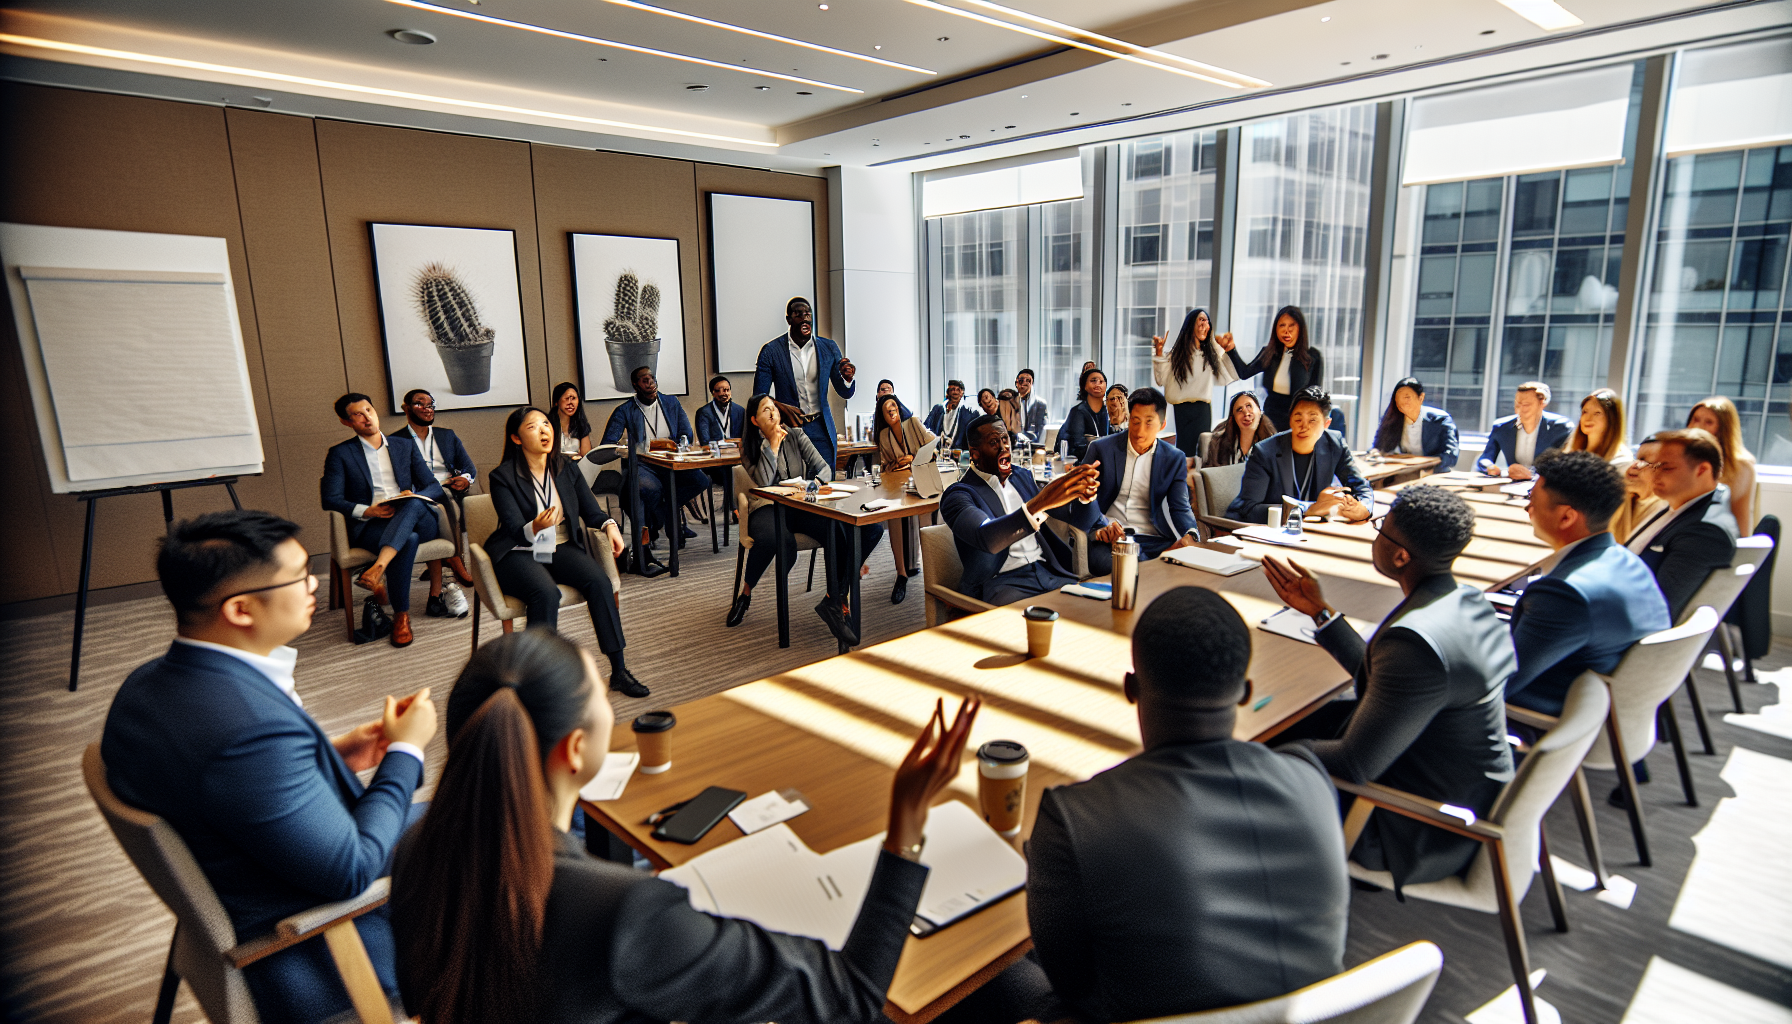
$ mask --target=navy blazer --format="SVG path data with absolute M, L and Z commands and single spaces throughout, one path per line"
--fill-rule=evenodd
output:
M 486 538 L 469 538 L 481 544 L 493 564 L 516 547 L 529 548 L 533 537 L 523 531 L 532 524 L 537 512 L 537 496 L 525 470 L 507 462 L 494 468 L 488 477 L 488 486 L 500 525 Z M 612 520 L 597 501 L 594 492 L 585 485 L 575 462 L 563 459 L 555 483 L 571 542 L 588 553 L 585 532 L 581 524 L 600 529 Z
M 1680 622 L 1692 596 L 1714 570 L 1729 567 L 1734 559 L 1738 529 L 1732 512 L 1728 487 L 1720 484 L 1711 492 L 1692 501 L 1644 547 L 1638 556 L 1654 574 L 1657 585 L 1666 601 L 1673 621 Z M 1633 537 L 1649 524 L 1644 522 L 1633 531 Z
M 434 443 L 438 455 L 448 469 L 451 476 L 465 476 L 471 480 L 477 480 L 476 465 L 452 429 L 439 426 L 431 426 L 429 440 Z M 408 422 L 403 430 L 387 435 L 388 438 L 400 437 L 418 447 L 420 455 L 422 450 L 410 432 L 412 428 Z
M 1091 413 L 1085 400 L 1079 400 L 1071 408 L 1059 431 L 1057 439 L 1061 446 L 1068 441 L 1068 450 L 1072 460 L 1080 461 L 1088 444 L 1088 434 L 1100 438 L 1115 432 L 1108 419 L 1106 407 Z
M 1459 460 L 1460 448 L 1458 429 L 1449 413 L 1442 409 L 1427 405 L 1422 407 L 1420 422 L 1421 455 L 1440 457 L 1439 473 L 1453 470 Z M 1384 454 L 1398 453 L 1405 424 L 1403 416 L 1396 425 L 1392 438 L 1376 435 L 1376 445 Z
M 1187 457 L 1182 451 L 1162 440 L 1157 440 L 1152 455 L 1150 493 L 1153 525 L 1161 538 L 1172 543 L 1185 533 L 1195 532 L 1197 526 L 1191 503 L 1187 477 Z M 1110 435 L 1089 444 L 1080 463 L 1099 463 L 1099 490 L 1095 507 L 1105 513 L 1117 499 L 1130 444 L 1128 435 L 1123 432 Z
M 956 547 L 963 569 L 957 590 L 978 599 L 985 599 L 985 584 L 1001 572 L 1010 546 L 1034 531 L 1023 509 L 1006 514 L 1000 497 L 976 471 L 968 469 L 942 495 L 940 509 L 944 522 L 952 528 Z M 1047 566 L 1060 575 L 1075 578 L 1074 556 L 1068 545 L 1049 530 L 1039 530 L 1037 535 Z M 1075 501 L 1045 513 L 1078 529 L 1089 530 L 1095 526 L 1097 515 L 1092 504 Z M 1032 499 L 1040 489 L 1027 469 L 1015 466 L 1009 479 L 1024 502 Z
M 332 446 L 327 452 L 325 470 L 320 486 L 322 506 L 325 510 L 339 512 L 352 522 L 356 521 L 355 506 L 373 504 L 372 480 L 361 441 L 358 435 Z M 387 439 L 395 480 L 400 490 L 408 490 L 438 502 L 446 501 L 446 495 L 412 440 L 406 435 L 389 435 Z
M 1321 433 L 1315 445 L 1311 477 L 1307 492 L 1297 494 L 1291 431 L 1284 431 L 1254 444 L 1247 459 L 1239 493 L 1227 510 L 1227 518 L 1257 523 L 1267 523 L 1267 509 L 1281 504 L 1283 494 L 1311 501 L 1321 489 L 1331 485 L 1334 478 L 1361 502 L 1373 509 L 1374 502 L 1373 487 L 1360 475 L 1350 451 L 1337 434 L 1329 430 Z
M 1045 402 L 1035 397 L 1021 400 L 1021 409 L 1023 420 L 1023 431 L 1033 443 L 1038 444 L 1044 440 L 1048 410 Z
M 745 418 L 744 408 L 738 403 L 730 401 L 728 411 L 728 422 L 725 426 L 718 418 L 713 401 L 706 403 L 698 410 L 695 421 L 697 439 L 705 444 L 715 441 L 722 441 L 741 438 L 744 430 Z
M 825 442 L 817 440 L 818 450 L 831 466 L 835 464 L 837 453 L 836 429 L 827 392 L 830 385 L 841 397 L 851 400 L 856 390 L 856 381 L 847 382 L 840 370 L 842 356 L 836 342 L 814 333 L 810 343 L 816 346 L 819 414 L 825 427 Z M 789 337 L 787 333 L 763 345 L 757 361 L 753 387 L 754 393 L 770 393 L 775 400 L 793 406 L 801 406 L 789 350 Z
M 943 430 L 944 419 L 946 412 L 944 403 L 935 404 L 923 421 L 923 425 L 936 436 L 945 440 L 944 447 L 961 450 L 965 448 L 966 429 L 973 420 L 983 415 L 981 409 L 971 404 L 968 398 L 959 402 L 956 430 L 949 436 Z
M 1518 662 L 1517 671 L 1506 684 L 1506 700 L 1550 715 L 1560 714 L 1568 689 L 1584 670 L 1610 674 L 1629 647 L 1643 637 L 1671 626 L 1667 603 L 1651 584 L 1655 581 L 1647 565 L 1605 531 L 1584 539 L 1545 576 L 1529 583 L 1513 610 L 1510 625 Z
M 1485 448 L 1475 465 L 1478 470 L 1485 463 L 1493 463 L 1502 455 L 1510 466 L 1514 462 L 1519 427 L 1517 415 L 1497 420 L 1489 431 Z M 1569 419 L 1545 411 L 1540 421 L 1534 455 L 1541 455 L 1544 451 L 1565 445 L 1573 432 L 1575 426 Z
M 166 654 L 137 668 L 120 687 L 108 713 L 100 744 L 110 784 L 120 800 L 165 818 L 181 836 L 216 892 L 241 940 L 268 934 L 279 919 L 323 903 L 352 898 L 388 872 L 389 860 L 405 826 L 424 767 L 408 754 L 388 754 L 364 788 L 315 721 L 261 672 L 229 654 L 175 642 Z M 348 997 L 323 941 L 308 941 L 245 968 L 244 973 L 263 1021 L 316 1021 L 349 1008 Z M 377 911 L 355 921 L 382 984 L 396 990 L 393 945 L 387 917 Z
M 612 412 L 606 424 L 600 443 L 607 445 L 621 443 L 625 430 L 629 433 L 635 451 L 646 450 L 651 439 L 646 418 L 637 399 L 631 396 L 619 404 Z M 677 398 L 661 393 L 657 400 L 664 423 L 669 431 L 669 439 L 676 442 L 680 436 L 688 438 L 695 436 L 689 418 Z

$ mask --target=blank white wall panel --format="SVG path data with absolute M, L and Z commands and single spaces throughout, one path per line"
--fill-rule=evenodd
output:
M 1634 69 L 1629 63 L 1585 71 L 1415 99 L 1409 117 L 1402 180 L 1403 186 L 1511 175 L 1545 170 L 1618 164 L 1622 161 L 1625 123 Z
M 786 302 L 799 295 L 815 302 L 816 290 L 812 203 L 804 201 L 712 193 L 710 197 L 710 251 L 715 299 L 716 364 L 719 372 L 752 372 L 762 345 L 788 328 L 784 319 Z

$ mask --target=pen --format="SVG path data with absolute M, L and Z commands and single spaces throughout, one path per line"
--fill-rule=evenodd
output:
M 1273 693 L 1263 697 L 1253 703 L 1252 708 L 1253 711 L 1263 710 L 1273 699 Z
M 648 816 L 645 823 L 649 825 L 658 825 L 690 802 L 688 799 L 674 804 L 655 812 Z

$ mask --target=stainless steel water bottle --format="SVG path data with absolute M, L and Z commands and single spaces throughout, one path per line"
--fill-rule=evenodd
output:
M 1128 527 L 1122 537 L 1112 544 L 1111 604 L 1115 610 L 1131 610 L 1135 605 L 1138 575 L 1139 545 L 1135 538 L 1133 529 Z

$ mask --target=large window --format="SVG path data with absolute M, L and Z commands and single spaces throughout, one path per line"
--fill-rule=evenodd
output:
M 1038 228 L 1031 265 L 1037 268 L 1037 316 L 1031 320 L 1028 366 L 1035 371 L 1035 396 L 1045 401 L 1052 417 L 1066 416 L 1074 397 L 1076 373 L 1090 352 L 1090 290 L 1087 264 L 1088 202 L 1081 200 L 1040 205 L 1029 210 L 1031 220 Z
M 1230 330 L 1235 333 L 1243 358 L 1250 359 L 1268 342 L 1276 310 L 1285 305 L 1299 305 L 1307 320 L 1311 344 L 1323 354 L 1334 402 L 1352 419 L 1360 388 L 1366 244 L 1369 223 L 1370 179 L 1376 115 L 1374 105 L 1358 105 L 1311 112 L 1243 127 L 1237 199 L 1238 223 Z
M 1634 421 L 1638 434 L 1683 425 L 1692 404 L 1711 394 L 1730 395 L 1740 410 L 1746 444 L 1767 464 L 1792 465 L 1792 424 L 1787 420 L 1792 391 L 1792 333 L 1779 325 L 1792 309 L 1787 290 L 1787 243 L 1792 221 L 1792 145 L 1682 156 L 1666 162 L 1649 291 L 1643 351 L 1638 364 Z
M 1480 424 L 1484 419 L 1486 375 L 1506 183 L 1501 178 L 1428 186 L 1425 191 L 1410 371 L 1426 386 L 1428 400 L 1446 409 L 1460 425 Z
M 1213 217 L 1218 131 L 1187 132 L 1125 142 L 1119 145 L 1118 254 L 1115 278 L 1118 337 L 1105 366 L 1110 380 L 1133 387 L 1152 384 L 1152 337 L 1163 335 L 1171 342 L 1188 310 L 1210 305 L 1213 267 Z

